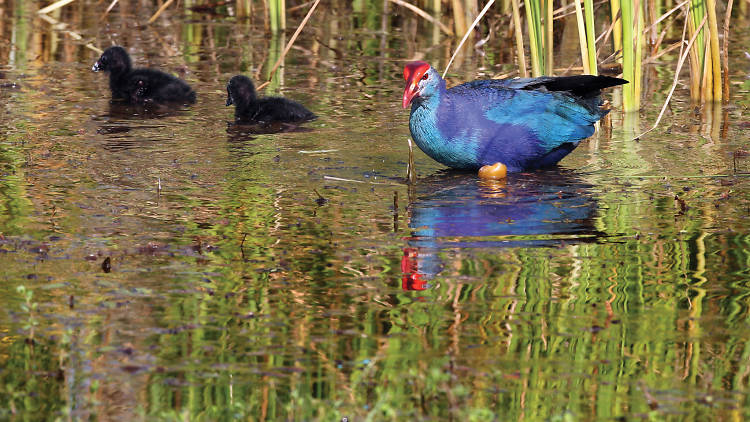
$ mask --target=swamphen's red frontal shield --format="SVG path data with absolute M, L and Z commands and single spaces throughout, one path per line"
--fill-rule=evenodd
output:
M 404 78 L 406 82 L 406 86 L 404 92 L 402 104 L 403 108 L 407 107 L 417 93 L 419 81 L 424 77 L 430 68 L 428 63 L 421 61 L 416 61 L 407 64 L 404 69 Z
M 404 108 L 411 103 L 410 130 L 415 143 L 428 155 L 439 162 L 456 169 L 475 169 L 498 162 L 505 164 L 510 172 L 531 170 L 555 165 L 575 148 L 581 140 L 594 134 L 594 124 L 609 111 L 601 109 L 600 89 L 628 83 L 622 79 L 604 76 L 583 75 L 563 77 L 476 80 L 448 89 L 445 82 L 434 68 L 422 61 L 407 63 L 404 69 L 405 86 L 402 103 Z

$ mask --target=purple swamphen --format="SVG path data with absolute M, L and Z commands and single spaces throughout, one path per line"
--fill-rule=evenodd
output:
M 509 172 L 532 170 L 555 165 L 578 145 L 579 141 L 594 134 L 594 123 L 609 112 L 601 109 L 600 89 L 623 84 L 629 81 L 613 77 L 588 75 L 473 81 L 447 89 L 445 80 L 425 61 L 407 63 L 404 69 L 405 87 L 402 104 L 405 109 L 411 102 L 410 131 L 415 142 L 429 157 L 452 168 L 476 170 L 485 165 L 503 163 Z

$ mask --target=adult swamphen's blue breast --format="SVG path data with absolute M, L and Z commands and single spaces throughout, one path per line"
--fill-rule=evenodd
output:
M 447 89 L 445 80 L 427 62 L 413 62 L 406 65 L 404 72 L 406 83 L 403 99 L 404 109 L 411 103 L 410 130 L 415 143 L 428 155 L 440 163 L 456 169 L 476 169 L 499 162 L 505 164 L 510 172 L 531 170 L 555 165 L 578 145 L 579 141 L 594 134 L 594 123 L 608 112 L 600 108 L 600 89 L 627 83 L 624 79 L 602 76 L 584 75 L 564 77 L 548 77 L 499 80 L 478 80 Z

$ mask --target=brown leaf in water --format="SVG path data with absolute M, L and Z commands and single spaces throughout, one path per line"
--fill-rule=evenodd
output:
M 146 369 L 146 367 L 137 365 L 124 365 L 120 368 L 124 371 L 132 374 Z

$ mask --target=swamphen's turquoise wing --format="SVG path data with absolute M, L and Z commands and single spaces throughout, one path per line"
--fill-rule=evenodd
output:
M 436 109 L 435 128 L 437 138 L 444 140 L 443 148 L 435 148 L 442 158 L 460 168 L 474 168 L 497 162 L 503 162 L 510 171 L 539 168 L 553 165 L 575 148 L 579 140 L 592 135 L 594 131 L 593 123 L 600 119 L 604 113 L 586 101 L 563 93 L 537 90 L 511 89 L 508 83 L 491 81 L 480 83 L 476 82 L 451 88 Z

